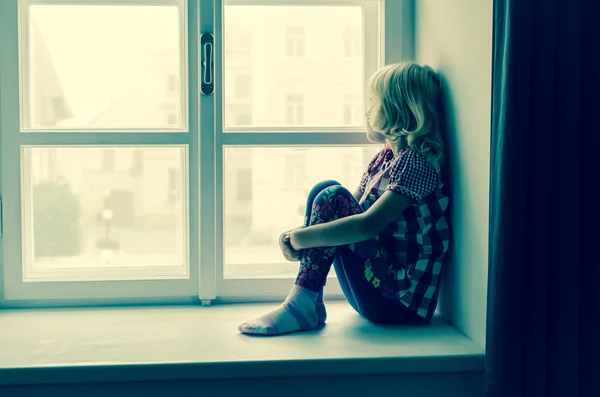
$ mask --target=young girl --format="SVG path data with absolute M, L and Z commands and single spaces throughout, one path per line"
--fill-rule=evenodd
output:
M 323 298 L 323 288 L 332 263 L 343 292 L 351 306 L 365 318 L 375 323 L 400 324 L 430 321 L 437 306 L 441 270 L 449 244 L 450 232 L 445 218 L 449 198 L 444 194 L 440 168 L 443 156 L 443 144 L 437 121 L 440 96 L 439 76 L 429 67 L 411 63 L 388 65 L 374 74 L 368 86 L 371 105 L 366 115 L 367 137 L 372 143 L 385 143 L 385 148 L 371 160 L 356 191 L 352 193 L 334 181 L 321 182 L 309 194 L 305 225 L 282 234 L 279 244 L 286 259 L 300 262 L 300 269 L 295 284 L 285 302 L 273 311 L 239 326 L 240 332 L 247 334 L 274 335 L 314 329 L 327 318 Z

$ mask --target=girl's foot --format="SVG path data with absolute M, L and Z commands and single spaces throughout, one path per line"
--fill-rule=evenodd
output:
M 257 335 L 277 335 L 294 332 L 310 330 L 316 328 L 319 323 L 316 306 L 319 293 L 296 286 L 294 286 L 288 297 L 282 305 L 268 313 L 253 320 L 241 324 L 238 328 L 241 333 Z

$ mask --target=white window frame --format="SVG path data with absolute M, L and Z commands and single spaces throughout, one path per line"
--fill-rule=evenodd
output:
M 2 198 L 5 234 L 0 237 L 0 304 L 7 307 L 120 303 L 175 303 L 201 301 L 245 302 L 279 300 L 286 296 L 294 282 L 292 278 L 224 278 L 223 225 L 223 195 L 224 151 L 227 147 L 278 146 L 359 146 L 369 144 L 362 127 L 265 127 L 253 128 L 237 127 L 224 130 L 223 117 L 224 106 L 222 73 L 224 69 L 222 40 L 223 0 L 206 1 L 196 0 L 111 0 L 118 4 L 177 3 L 187 1 L 186 16 L 183 22 L 187 32 L 186 43 L 188 62 L 183 62 L 183 83 L 189 88 L 183 120 L 190 123 L 183 128 L 132 134 L 112 134 L 102 130 L 70 135 L 68 130 L 53 130 L 49 133 L 33 132 L 14 134 L 20 131 L 19 118 L 10 115 L 20 114 L 19 89 L 18 79 L 8 79 L 4 76 L 17 76 L 19 46 L 14 38 L 18 30 L 16 0 L 3 0 L 0 5 L 0 135 L 2 150 L 0 165 L 0 194 Z M 189 166 L 188 173 L 189 189 L 190 245 L 197 248 L 189 250 L 190 276 L 184 280 L 168 280 L 175 288 L 163 289 L 166 279 L 157 281 L 54 283 L 51 288 L 44 288 L 43 283 L 25 289 L 20 277 L 21 268 L 9 263 L 20 257 L 20 236 L 9 231 L 20 230 L 20 175 L 15 170 L 22 145 L 58 145 L 65 142 L 76 145 L 145 145 L 150 133 L 153 144 L 184 145 L 188 148 Z M 397 21 L 408 16 L 401 15 L 404 1 L 374 0 L 229 0 L 226 4 L 275 5 L 361 5 L 364 9 L 365 36 L 363 40 L 365 83 L 372 73 L 388 59 L 395 62 L 406 58 L 410 51 L 405 44 L 410 39 L 404 38 L 403 43 L 386 46 L 385 37 L 399 37 L 407 33 Z M 205 32 L 212 32 L 215 37 L 215 92 L 212 96 L 198 95 L 199 60 L 198 37 Z M 342 297 L 341 290 L 335 277 L 327 281 L 326 294 L 331 297 Z M 65 4 L 80 3 L 84 0 L 29 0 L 36 4 L 59 3 Z M 89 0 L 88 3 L 107 3 L 103 0 Z M 386 14 L 394 23 L 385 24 Z
M 2 73 L 0 77 L 0 129 L 1 147 L 0 192 L 3 204 L 3 235 L 1 241 L 2 302 L 4 306 L 40 305 L 52 304 L 67 305 L 98 302 L 137 302 L 190 301 L 198 297 L 198 256 L 194 250 L 190 250 L 190 241 L 198 239 L 198 210 L 197 205 L 198 187 L 197 179 L 198 147 L 197 96 L 187 94 L 197 92 L 197 77 L 193 74 L 188 75 L 188 68 L 197 68 L 197 25 L 191 23 L 198 18 L 188 18 L 188 13 L 197 13 L 197 0 L 10 0 L 2 2 L 0 16 L 0 69 Z M 94 281 L 74 281 L 24 280 L 23 259 L 25 254 L 23 241 L 24 225 L 29 221 L 24 210 L 28 186 L 21 183 L 21 172 L 15 172 L 27 164 L 26 147 L 47 147 L 142 147 L 168 146 L 183 149 L 182 168 L 185 177 L 189 174 L 189 194 L 182 201 L 188 215 L 183 227 L 189 231 L 184 239 L 184 271 L 181 275 L 156 278 L 168 273 L 167 268 L 157 267 L 155 273 L 144 277 L 138 268 L 124 268 L 117 281 L 100 271 L 93 273 Z M 29 5 L 54 5 L 52 4 L 174 5 L 179 7 L 180 41 L 182 47 L 180 75 L 182 84 L 181 97 L 181 126 L 174 128 L 131 128 L 117 129 L 89 128 L 42 128 L 29 126 L 29 116 L 25 106 L 29 93 L 28 67 L 18 65 L 28 65 L 28 54 L 23 44 L 28 42 L 27 25 L 19 22 L 28 20 Z M 51 277 L 73 279 L 70 272 L 62 273 L 57 271 Z M 82 270 L 81 277 L 85 277 L 86 271 Z

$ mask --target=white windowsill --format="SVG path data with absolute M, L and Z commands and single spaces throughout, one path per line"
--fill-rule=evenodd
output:
M 0 310 L 0 385 L 21 384 L 186 380 L 329 375 L 356 375 L 447 372 L 483 372 L 484 352 L 482 348 L 440 318 L 436 318 L 432 325 L 416 327 L 386 327 L 373 325 L 361 318 L 344 302 L 328 302 L 328 324 L 320 330 L 274 338 L 248 337 L 238 333 L 237 324 L 266 312 L 273 304 L 223 305 L 208 307 L 160 307 L 30 310 Z

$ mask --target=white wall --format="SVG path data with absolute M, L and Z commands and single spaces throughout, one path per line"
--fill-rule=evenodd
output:
M 449 262 L 444 274 L 440 311 L 443 316 L 481 346 L 485 346 L 485 326 L 487 283 L 489 192 L 492 34 L 492 0 L 420 0 L 416 1 L 415 20 L 416 37 L 415 52 L 417 62 L 429 64 L 442 74 L 446 91 L 446 125 L 452 196 L 452 217 L 454 240 Z

